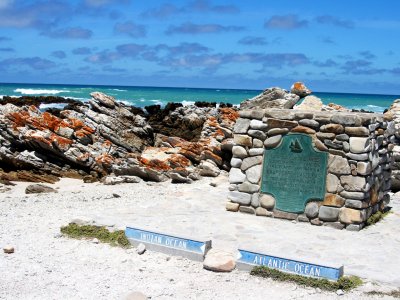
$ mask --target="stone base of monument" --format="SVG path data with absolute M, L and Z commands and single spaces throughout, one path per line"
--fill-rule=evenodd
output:
M 192 238 L 189 238 L 156 232 L 135 228 L 131 227 L 127 227 L 125 231 L 126 236 L 132 245 L 136 247 L 141 243 L 146 245 L 146 249 L 175 256 L 181 256 L 193 260 L 202 262 L 206 254 L 211 248 L 211 240 L 196 240 Z
M 253 251 L 239 249 L 239 254 L 236 265 L 237 269 L 241 270 L 250 271 L 257 266 L 262 266 L 288 273 L 309 277 L 332 280 L 336 281 L 343 276 L 344 269 L 343 265 L 332 265 L 320 264 L 303 261 L 299 259 L 289 258 L 284 258 L 277 256 L 264 254 Z
M 371 215 L 386 209 L 390 199 L 392 152 L 395 140 L 394 122 L 382 114 L 362 113 L 306 111 L 278 109 L 241 111 L 234 129 L 234 142 L 229 179 L 230 183 L 228 201 L 226 209 L 230 211 L 238 211 L 264 217 L 272 217 L 307 222 L 313 225 L 324 225 L 339 229 L 356 231 L 362 229 Z

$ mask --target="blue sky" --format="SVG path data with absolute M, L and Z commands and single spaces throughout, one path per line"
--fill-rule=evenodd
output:
M 335 0 L 226 1 L 222 0 L 169 1 L 101 0 L 37 1 L 0 0 L 0 82 L 126 85 L 238 88 L 261 89 L 272 86 L 290 87 L 292 82 L 300 80 L 316 91 L 351 92 L 400 94 L 400 18 L 398 13 L 400 6 L 399 0 L 372 1 L 366 0 L 341 1 Z

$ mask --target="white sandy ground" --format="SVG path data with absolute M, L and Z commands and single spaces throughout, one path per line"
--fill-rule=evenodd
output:
M 100 184 L 85 184 L 78 180 L 64 179 L 54 185 L 60 192 L 56 194 L 24 195 L 24 190 L 28 183 L 19 183 L 8 192 L 0 194 L 0 246 L 11 245 L 15 247 L 15 254 L 0 253 L 0 299 L 124 299 L 129 292 L 140 291 L 153 299 L 359 299 L 374 299 L 363 292 L 372 290 L 389 291 L 400 288 L 400 196 L 392 199 L 393 213 L 380 223 L 360 232 L 349 232 L 262 217 L 224 211 L 228 184 L 225 176 L 217 178 L 218 186 L 213 188 L 208 184 L 216 179 L 204 179 L 189 185 L 174 185 L 170 183 L 130 184 L 107 186 Z M 218 248 L 233 249 L 238 246 L 252 248 L 286 257 L 295 257 L 322 263 L 344 263 L 346 274 L 354 274 L 366 278 L 364 286 L 342 296 L 312 288 L 303 288 L 290 283 L 279 283 L 271 280 L 254 277 L 245 272 L 235 270 L 231 273 L 215 273 L 204 270 L 201 263 L 149 251 L 140 256 L 132 249 L 125 249 L 83 240 L 76 240 L 59 236 L 59 228 L 77 216 L 90 217 L 99 224 L 122 226 L 130 225 L 194 237 L 210 237 Z M 119 194 L 121 198 L 113 198 L 113 193 Z

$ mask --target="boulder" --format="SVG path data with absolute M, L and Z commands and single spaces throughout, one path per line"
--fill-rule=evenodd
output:
M 261 109 L 272 108 L 291 109 L 300 99 L 300 97 L 285 90 L 277 87 L 273 87 L 265 90 L 260 94 L 250 99 L 243 101 L 240 105 L 240 109 Z
M 207 253 L 203 263 L 203 267 L 207 270 L 213 271 L 216 272 L 230 272 L 234 270 L 236 266 L 236 261 L 234 256 L 232 253 L 217 249 L 212 249 L 207 252 Z
M 323 103 L 322 103 L 321 99 L 315 96 L 309 96 L 305 97 L 301 104 L 298 105 L 294 107 L 295 110 L 299 110 L 316 111 L 321 111 L 323 107 Z
M 303 98 L 311 94 L 313 92 L 307 88 L 304 84 L 305 83 L 299 82 L 295 82 L 291 87 L 291 93 L 297 95 L 301 98 Z
M 56 191 L 54 188 L 41 184 L 31 184 L 26 187 L 25 192 L 26 194 L 43 193 L 57 193 L 57 189 Z

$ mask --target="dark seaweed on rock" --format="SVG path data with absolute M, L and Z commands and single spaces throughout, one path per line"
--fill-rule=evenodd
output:
M 59 103 L 72 104 L 78 105 L 76 104 L 81 104 L 82 102 L 69 98 L 67 98 L 56 96 L 27 96 L 17 97 L 3 96 L 3 97 L 0 101 L 1 106 L 9 103 L 17 106 L 20 107 L 27 105 L 29 106 L 32 105 L 39 107 L 41 103 L 42 104 L 55 104 Z

